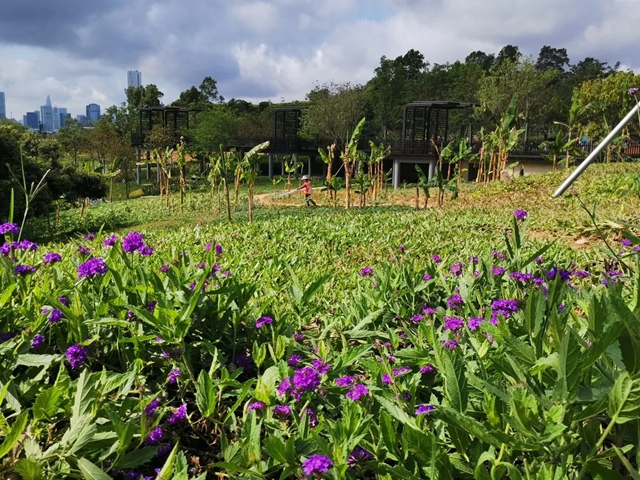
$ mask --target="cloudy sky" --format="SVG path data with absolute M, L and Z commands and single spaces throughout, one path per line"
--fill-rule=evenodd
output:
M 419 50 L 431 64 L 462 60 L 474 49 L 496 54 L 506 44 L 517 45 L 524 54 L 536 56 L 543 44 L 566 49 L 573 64 L 590 55 L 612 65 L 619 60 L 623 66 L 640 72 L 640 0 L 200 0 L 0 0 L 0 91 L 5 91 L 7 113 L 20 120 L 25 112 L 38 109 L 50 94 L 53 104 L 68 108 L 73 117 L 84 113 L 86 103 L 99 103 L 103 108 L 123 103 L 127 69 L 140 69 L 144 84 L 155 83 L 164 94 L 165 104 L 177 99 L 180 92 L 200 83 L 205 76 L 216 78 L 222 96 L 258 101 L 301 100 L 315 85 L 333 81 L 363 83 L 372 77 L 382 55 L 393 58 L 413 48 Z

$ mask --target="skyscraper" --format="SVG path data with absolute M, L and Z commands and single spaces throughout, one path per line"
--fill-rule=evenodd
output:
M 142 85 L 141 72 L 137 70 L 129 70 L 127 73 L 127 87 L 141 87 Z
M 66 115 L 68 115 L 66 107 L 62 107 L 55 106 L 53 109 L 53 131 L 56 131 L 63 127 L 66 119 L 71 117 Z
M 31 129 L 36 131 L 39 130 L 40 116 L 40 112 L 36 110 L 36 111 L 32 112 L 28 112 L 23 118 L 23 124 Z
M 4 92 L 0 92 L 0 120 L 2 119 L 6 119 L 6 111 L 5 98 L 5 94 Z
M 89 125 L 94 124 L 100 119 L 100 105 L 93 103 L 86 105 L 86 119 Z
M 40 107 L 40 117 L 42 124 L 42 130 L 46 132 L 54 132 L 54 119 L 53 110 L 50 98 L 48 94 L 45 105 Z

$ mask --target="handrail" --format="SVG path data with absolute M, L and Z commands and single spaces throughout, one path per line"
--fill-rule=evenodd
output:
M 597 145 L 593 151 L 589 155 L 572 173 L 560 186 L 553 194 L 552 198 L 556 198 L 564 193 L 569 187 L 583 172 L 604 148 L 608 146 L 613 139 L 632 119 L 640 109 L 640 101 L 631 110 L 605 138 L 601 143 Z

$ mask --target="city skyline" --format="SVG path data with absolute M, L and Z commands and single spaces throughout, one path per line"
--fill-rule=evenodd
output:
M 505 44 L 518 46 L 523 55 L 536 57 L 543 45 L 566 49 L 573 64 L 591 56 L 612 66 L 620 60 L 622 69 L 640 70 L 637 45 L 640 41 L 640 11 L 635 0 L 494 0 L 487 2 L 464 0 L 329 0 L 325 2 L 278 0 L 240 0 L 230 3 L 168 0 L 162 3 L 149 0 L 116 0 L 100 3 L 68 0 L 62 4 L 40 0 L 0 3 L 0 90 L 6 93 L 7 114 L 17 117 L 36 108 L 47 94 L 71 112 L 82 113 L 86 104 L 95 103 L 107 107 L 125 102 L 125 71 L 136 70 L 144 73 L 143 84 L 154 84 L 165 94 L 163 101 L 168 104 L 191 86 L 198 86 L 207 75 L 217 80 L 221 96 L 256 102 L 302 100 L 314 87 L 328 82 L 362 84 L 373 77 L 382 57 L 395 58 L 413 48 L 421 52 L 430 64 L 463 61 L 467 54 L 479 50 L 496 55 Z

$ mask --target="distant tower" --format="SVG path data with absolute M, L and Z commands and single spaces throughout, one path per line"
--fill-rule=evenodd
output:
M 2 119 L 6 119 L 6 111 L 5 98 L 5 94 L 4 92 L 0 92 L 0 120 Z
M 44 106 L 41 106 L 40 114 L 40 118 L 42 123 L 43 131 L 48 132 L 54 132 L 54 123 L 53 110 L 50 98 L 50 96 L 48 95 Z
M 129 70 L 127 73 L 127 87 L 141 87 L 142 83 L 141 72 L 137 70 Z
M 94 103 L 86 105 L 86 121 L 91 125 L 97 123 L 100 118 L 100 105 Z

